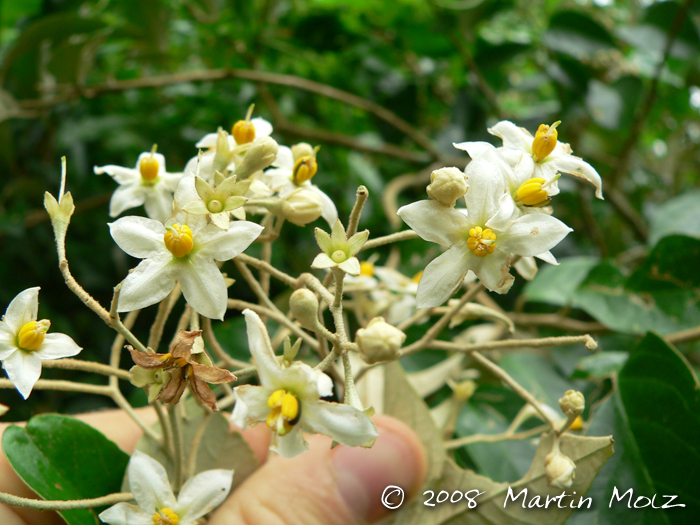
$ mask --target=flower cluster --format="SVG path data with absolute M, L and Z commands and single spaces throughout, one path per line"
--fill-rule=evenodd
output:
M 512 264 L 525 275 L 532 275 L 533 256 L 556 265 L 556 260 L 549 251 L 572 230 L 552 215 L 551 198 L 558 193 L 557 180 L 562 172 L 586 179 L 596 187 L 597 197 L 602 198 L 600 177 L 590 165 L 579 158 L 571 156 L 571 147 L 558 141 L 557 128 L 558 123 L 540 126 L 534 138 L 525 130 L 503 120 L 488 131 L 504 140 L 500 149 L 484 142 L 466 142 L 454 146 L 469 153 L 471 160 L 464 173 L 454 168 L 445 168 L 434 173 L 427 191 L 431 198 L 404 206 L 398 210 L 398 215 L 423 239 L 443 246 L 448 249 L 425 268 L 417 289 L 417 306 L 421 308 L 438 306 L 446 302 L 470 271 L 472 270 L 486 289 L 505 294 L 515 281 L 509 270 Z M 463 196 L 467 208 L 456 207 L 456 203 Z

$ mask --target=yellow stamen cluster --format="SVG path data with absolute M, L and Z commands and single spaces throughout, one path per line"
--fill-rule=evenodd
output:
M 268 406 L 272 409 L 267 418 L 266 422 L 267 426 L 281 436 L 287 434 L 300 419 L 301 415 L 301 406 L 296 396 L 281 389 L 272 393 L 268 399 Z
M 467 243 L 470 250 L 478 257 L 483 257 L 494 252 L 496 245 L 495 241 L 496 237 L 495 233 L 489 229 L 484 230 L 478 226 L 469 230 L 470 237 L 468 238 Z
M 360 275 L 370 277 L 374 277 L 374 264 L 371 263 L 366 261 L 362 261 L 360 264 L 361 272 L 360 270 Z
M 542 160 L 552 153 L 557 143 L 558 134 L 556 127 L 560 124 L 560 120 L 549 126 L 543 123 L 539 126 L 532 144 L 533 159 L 536 161 Z
M 315 157 L 311 155 L 303 156 L 296 160 L 293 170 L 293 180 L 295 184 L 299 185 L 308 180 L 312 179 L 316 173 L 318 168 L 317 162 Z
M 154 525 L 179 525 L 179 518 L 177 514 L 172 510 L 168 508 L 163 508 L 158 510 L 154 515 L 152 519 Z
M 193 249 L 193 234 L 190 228 L 186 225 L 173 224 L 164 235 L 164 241 L 167 248 L 175 257 L 180 258 L 188 254 Z
M 534 207 L 542 207 L 548 205 L 552 200 L 542 186 L 547 182 L 543 178 L 537 177 L 528 180 L 519 187 L 516 193 L 517 200 L 521 201 L 524 205 Z
M 139 164 L 139 170 L 141 174 L 143 181 L 150 183 L 157 179 L 159 171 L 159 165 L 158 160 L 153 156 L 142 158 Z
M 255 139 L 256 135 L 255 128 L 253 124 L 250 120 L 240 120 L 235 123 L 232 129 L 232 134 L 237 144 L 246 144 L 251 142 Z
M 50 321 L 46 320 L 39 321 L 32 321 L 25 324 L 20 330 L 18 336 L 18 346 L 24 350 L 33 351 L 38 349 L 44 341 L 45 335 L 50 326 Z

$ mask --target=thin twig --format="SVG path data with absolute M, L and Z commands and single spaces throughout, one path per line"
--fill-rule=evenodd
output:
M 12 506 L 30 508 L 38 510 L 51 510 L 56 511 L 76 509 L 88 509 L 96 507 L 112 505 L 121 502 L 130 501 L 134 499 L 133 493 L 117 493 L 111 494 L 97 498 L 74 500 L 41 500 L 21 497 L 5 493 L 0 492 L 0 503 L 6 504 Z
M 100 395 L 112 397 L 112 390 L 109 386 L 103 385 L 96 385 L 60 380 L 52 380 L 40 379 L 34 384 L 33 389 L 38 390 L 52 390 L 77 392 Z M 0 377 L 0 388 L 16 388 L 11 380 Z
M 211 319 L 204 317 L 202 323 L 203 335 L 215 355 L 224 362 L 227 367 L 245 367 L 249 366 L 249 363 L 232 358 L 221 346 L 214 334 Z
M 363 207 L 369 196 L 369 192 L 366 187 L 362 185 L 363 186 L 358 187 L 356 194 L 356 201 L 351 212 L 346 233 L 348 238 L 349 238 L 357 232 L 358 227 Z
M 568 336 L 525 339 L 513 339 L 472 344 L 466 344 L 444 341 L 433 341 L 429 344 L 429 348 L 468 353 L 477 350 L 494 350 L 512 348 L 535 348 L 559 346 L 585 345 L 588 350 L 596 350 L 597 344 L 593 338 L 589 334 L 578 336 Z
M 475 434 L 461 438 L 446 441 L 444 445 L 447 450 L 451 450 L 463 446 L 475 443 L 494 443 L 502 441 L 521 440 L 528 439 L 538 435 L 551 429 L 549 425 L 540 425 L 540 426 L 521 432 L 515 432 L 509 431 L 497 434 Z
M 100 363 L 68 358 L 52 360 L 46 360 L 42 362 L 43 367 L 48 368 L 52 368 L 76 370 L 91 372 L 103 375 L 112 376 L 122 379 L 129 380 L 130 376 L 128 371 L 116 368 Z
M 414 230 L 405 230 L 399 232 L 369 240 L 365 243 L 361 249 L 361 251 L 372 249 L 388 244 L 401 241 L 420 238 L 419 236 Z
M 238 260 L 250 266 L 266 271 L 273 277 L 279 280 L 289 286 L 295 288 L 299 286 L 297 279 L 277 269 L 268 263 L 245 254 L 239 254 L 234 260 L 234 261 Z

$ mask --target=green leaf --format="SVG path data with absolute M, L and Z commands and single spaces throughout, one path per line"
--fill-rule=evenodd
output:
M 600 379 L 620 371 L 629 357 L 628 352 L 618 351 L 602 351 L 586 357 L 580 360 L 577 366 L 577 377 L 583 376 L 592 379 Z
M 649 244 L 654 245 L 667 235 L 676 234 L 681 234 L 693 237 L 700 237 L 700 190 L 691 190 L 668 200 L 656 208 L 651 214 Z
M 616 441 L 616 455 L 600 473 L 589 494 L 597 504 L 588 511 L 577 513 L 570 523 L 576 525 L 595 523 L 602 525 L 682 524 L 695 524 L 700 509 L 700 386 L 694 372 L 680 353 L 656 335 L 647 334 L 632 352 L 619 377 L 619 391 L 595 413 L 589 432 L 603 433 L 612 432 Z M 641 496 L 650 498 L 656 493 L 655 505 L 659 507 L 668 500 L 663 495 L 678 495 L 673 504 L 683 504 L 687 506 L 665 510 L 646 508 L 630 510 L 626 501 L 610 503 L 615 486 L 621 495 L 632 487 L 634 494 L 632 504 Z
M 98 431 L 80 420 L 64 416 L 51 414 L 37 416 L 29 420 L 26 427 L 9 426 L 2 437 L 2 447 L 10 464 L 24 482 L 45 500 L 69 500 L 101 497 L 112 493 L 119 492 L 129 456 Z M 96 515 L 89 509 L 68 510 L 60 513 L 69 525 L 94 525 L 97 521 Z
M 569 304 L 573 295 L 580 284 L 584 282 L 591 269 L 599 263 L 599 258 L 588 256 L 572 257 L 561 260 L 559 266 L 547 265 L 541 268 L 533 280 L 526 283 L 523 293 L 532 301 L 542 302 L 562 306 Z
M 575 11 L 559 11 L 551 18 L 549 27 L 543 36 L 543 43 L 551 50 L 566 54 L 578 59 L 589 58 L 598 52 L 615 48 L 615 42 L 607 29 L 585 14 Z
M 240 433 L 231 429 L 229 421 L 226 416 L 219 412 L 211 414 L 205 422 L 205 412 L 193 398 L 188 398 L 185 404 L 186 419 L 181 424 L 184 448 L 184 464 L 188 466 L 192 448 L 191 444 L 198 432 L 201 436 L 201 440 L 197 448 L 196 467 L 193 474 L 213 469 L 230 469 L 235 471 L 233 479 L 232 491 L 258 468 L 259 464 L 252 450 Z M 173 462 L 160 445 L 145 435 L 139 441 L 136 448 L 154 458 L 164 466 L 170 480 L 174 479 L 175 470 Z M 157 423 L 152 427 L 160 434 L 160 425 Z

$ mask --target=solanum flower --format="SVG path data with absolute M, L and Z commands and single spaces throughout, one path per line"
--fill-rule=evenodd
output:
M 126 210 L 137 207 L 143 204 L 147 213 L 150 218 L 163 222 L 172 214 L 173 194 L 183 173 L 167 173 L 165 169 L 165 157 L 153 151 L 141 153 L 134 169 L 111 165 L 100 167 L 94 166 L 95 175 L 106 173 L 121 185 L 113 193 L 110 203 L 110 217 L 116 217 Z
M 545 185 L 545 192 L 550 196 L 558 193 L 556 177 L 558 173 L 569 174 L 586 180 L 596 187 L 596 197 L 602 199 L 602 181 L 600 176 L 590 164 L 573 155 L 571 147 L 566 143 L 559 142 L 556 128 L 560 122 L 551 125 L 541 124 L 534 138 L 527 130 L 509 121 L 501 121 L 487 131 L 503 140 L 503 148 L 499 148 L 500 153 L 507 159 L 514 168 L 520 163 L 519 170 L 527 176 L 527 180 L 533 179 L 529 191 L 523 188 L 523 192 L 528 194 L 532 205 L 540 205 L 546 198 L 537 200 L 535 195 L 539 190 L 533 192 L 534 184 Z M 468 152 L 472 158 L 476 158 L 487 144 L 483 142 L 465 142 L 454 146 Z
M 47 333 L 51 324 L 49 320 L 38 320 L 38 299 L 39 287 L 25 289 L 13 299 L 0 322 L 0 358 L 9 378 L 23 397 L 27 399 L 42 372 L 42 360 L 57 359 L 77 355 L 82 349 L 68 335 L 57 333 Z
M 236 402 L 231 419 L 233 423 L 242 428 L 265 420 L 272 433 L 271 449 L 285 457 L 296 456 L 309 448 L 301 430 L 328 435 L 338 442 L 350 446 L 365 445 L 377 436 L 376 428 L 368 416 L 358 409 L 349 405 L 324 401 L 320 398 L 332 395 L 332 381 L 329 376 L 301 362 L 295 362 L 286 368 L 274 354 L 266 327 L 255 312 L 247 309 L 242 312 L 246 319 L 248 339 L 252 356 L 257 366 L 261 386 L 243 385 L 235 389 Z
M 473 271 L 487 289 L 501 293 L 508 292 L 514 280 L 509 271 L 511 256 L 535 256 L 546 252 L 561 241 L 571 229 L 554 217 L 544 214 L 529 214 L 518 217 L 512 197 L 505 190 L 505 182 L 500 166 L 478 156 L 467 167 L 466 174 L 470 183 L 470 188 L 465 197 L 467 209 L 448 208 L 434 201 L 419 201 L 400 208 L 397 214 L 423 239 L 450 248 L 426 266 L 419 283 L 417 297 L 418 308 L 439 306 L 449 299 L 469 270 Z
M 348 239 L 346 233 L 345 229 L 339 219 L 336 219 L 330 235 L 319 228 L 314 229 L 317 242 L 323 252 L 317 255 L 311 265 L 312 268 L 321 269 L 326 269 L 336 267 L 352 275 L 360 275 L 361 271 L 361 267 L 359 261 L 355 256 L 360 250 L 367 240 L 370 232 L 366 230 L 355 234 Z
M 120 248 L 133 257 L 144 259 L 123 281 L 119 297 L 118 312 L 137 310 L 161 301 L 168 295 L 179 280 L 185 300 L 200 314 L 213 319 L 223 319 L 227 305 L 227 290 L 223 275 L 214 261 L 227 261 L 239 255 L 259 236 L 263 229 L 260 225 L 246 221 L 233 221 L 225 232 L 213 224 L 207 224 L 204 216 L 195 216 L 182 213 L 168 221 L 166 225 L 154 220 L 136 216 L 125 217 L 109 224 L 112 237 Z M 182 219 L 182 223 L 173 222 Z
M 276 160 L 273 164 L 274 168 L 267 170 L 264 174 L 264 179 L 267 185 L 274 191 L 278 192 L 279 196 L 283 198 L 299 189 L 311 192 L 320 197 L 322 205 L 322 216 L 331 227 L 338 217 L 337 210 L 332 200 L 317 186 L 311 183 L 311 179 L 316 175 L 318 168 L 316 157 L 316 150 L 305 144 L 294 146 L 294 150 L 284 146 L 279 147 Z
M 201 215 L 209 219 L 211 223 L 224 230 L 228 229 L 231 220 L 230 213 L 241 208 L 247 200 L 243 195 L 247 192 L 250 185 L 249 181 L 238 182 L 235 175 L 226 178 L 214 176 L 220 180 L 214 187 L 200 177 L 192 173 L 188 173 L 182 177 L 175 194 L 175 208 L 192 215 Z
M 113 525 L 195 525 L 197 520 L 219 506 L 226 498 L 231 490 L 233 471 L 220 469 L 202 472 L 191 478 L 183 485 L 176 500 L 171 487 L 165 469 L 160 463 L 142 452 L 135 451 L 130 460 L 127 469 L 129 489 L 133 494 L 137 505 L 121 502 L 100 513 L 99 517 L 102 522 Z

